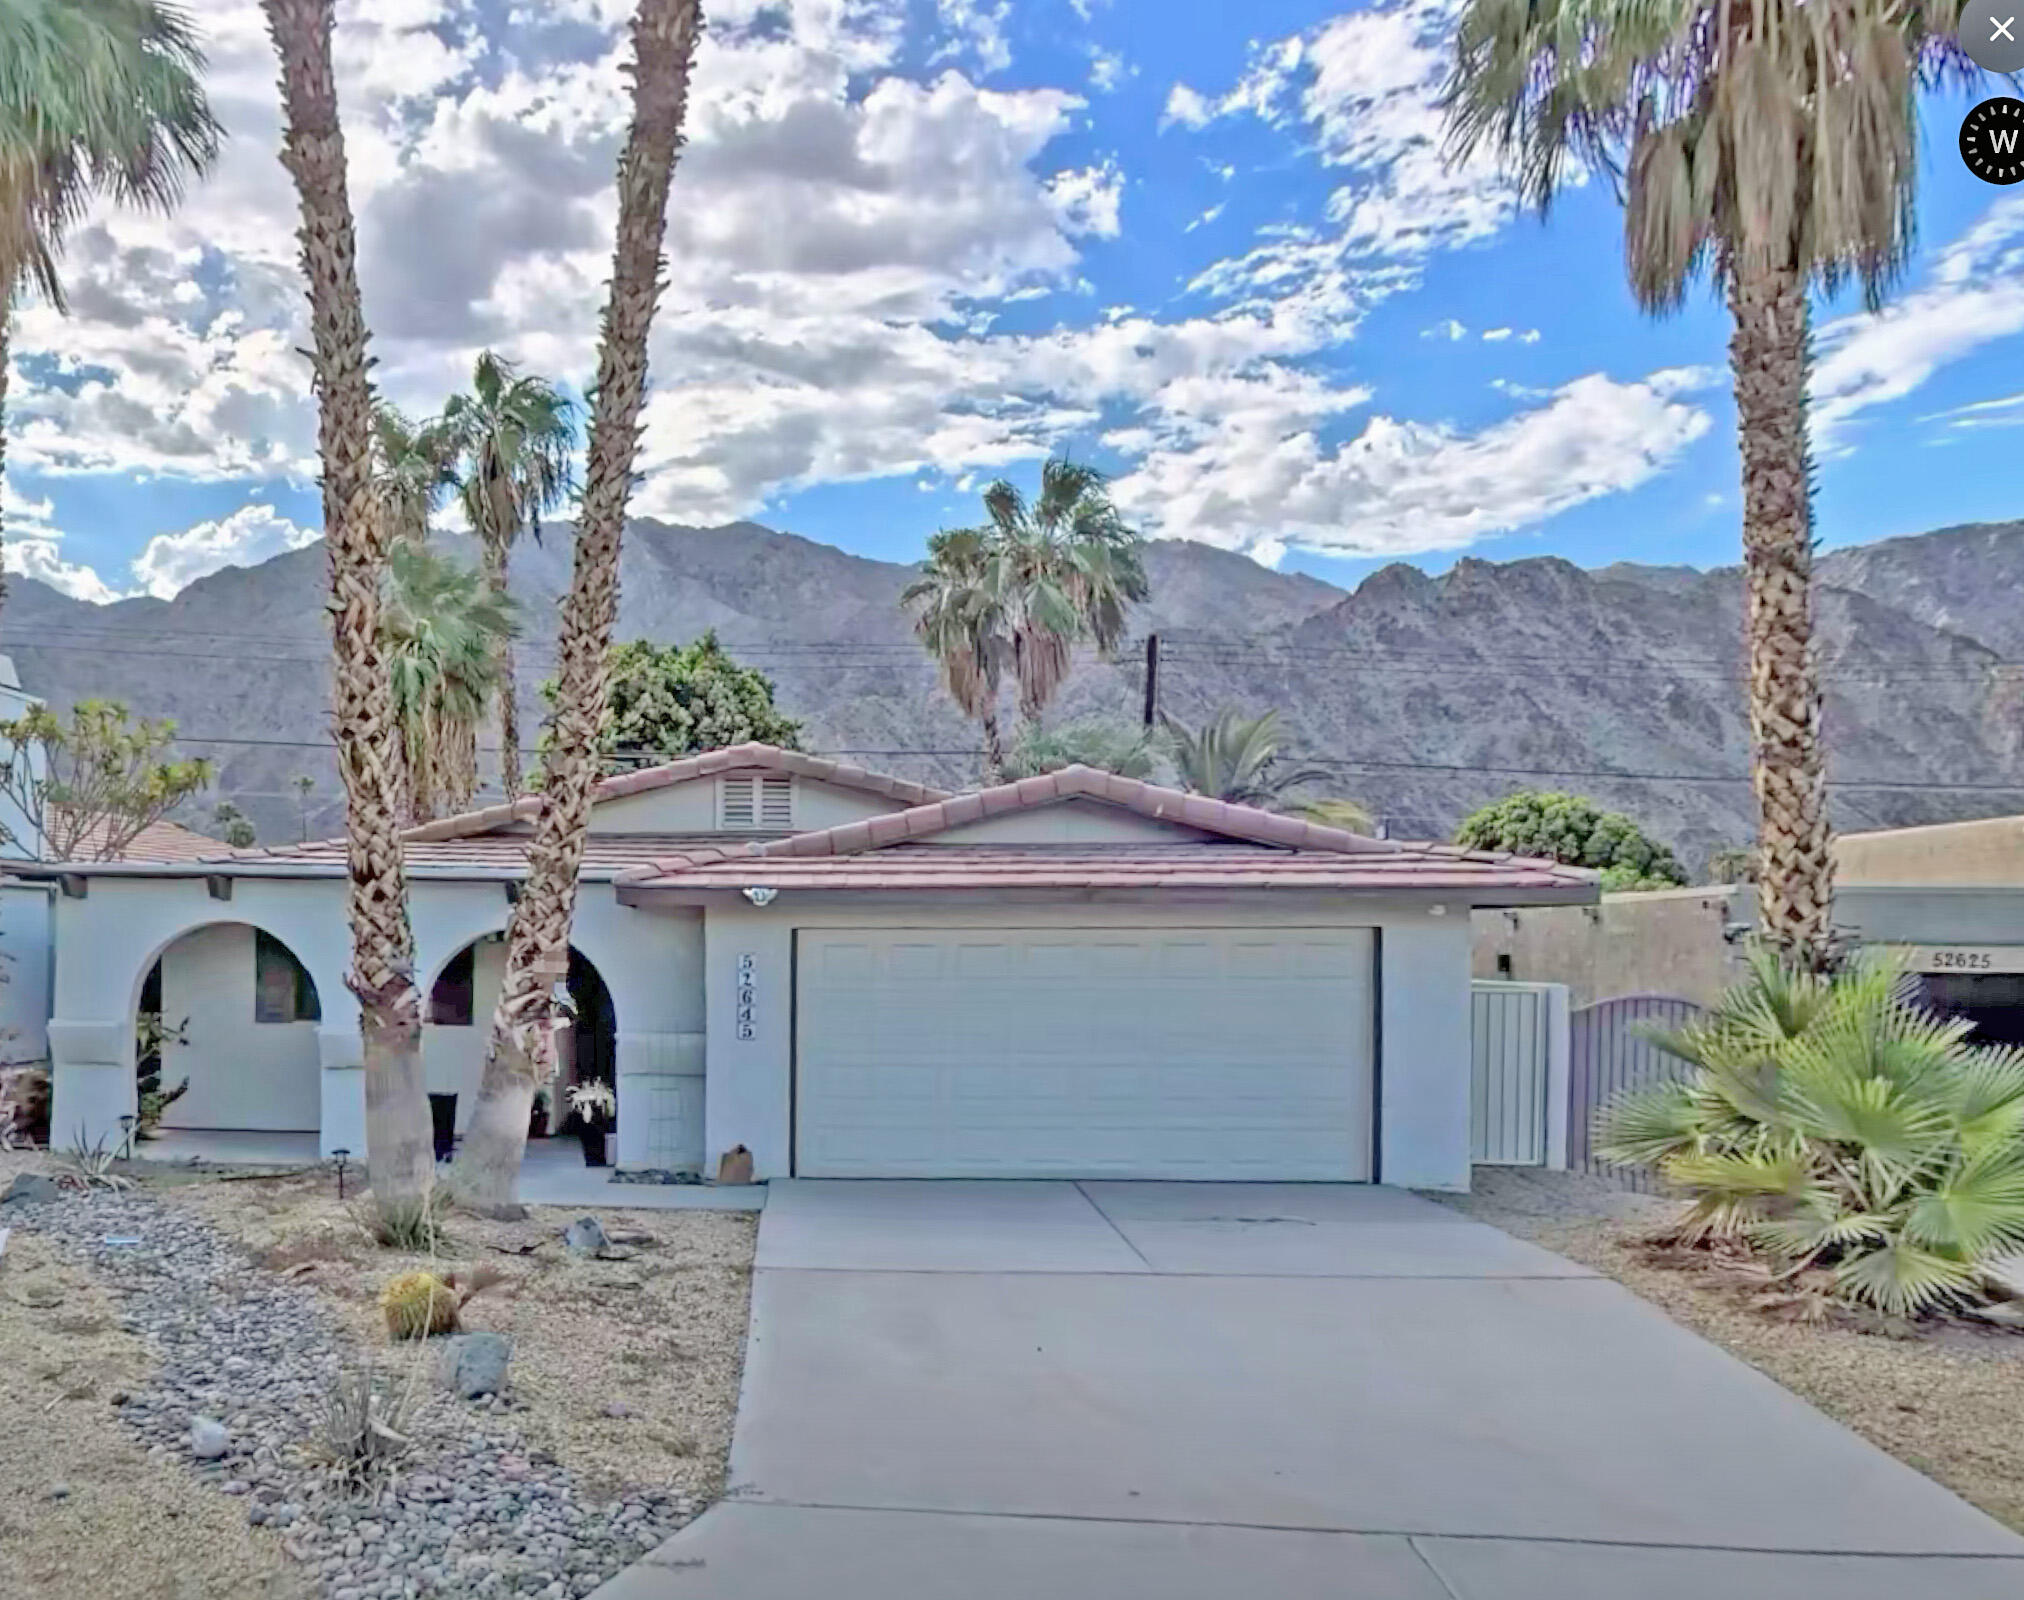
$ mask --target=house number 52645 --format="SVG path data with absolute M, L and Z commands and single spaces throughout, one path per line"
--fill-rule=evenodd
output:
M 756 957 L 752 952 L 739 954 L 736 1020 L 736 1037 L 740 1040 L 749 1041 L 755 1037 L 756 991 L 755 976 Z

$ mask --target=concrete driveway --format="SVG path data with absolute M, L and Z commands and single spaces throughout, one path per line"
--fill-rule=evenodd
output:
M 2024 1541 L 1599 1276 L 1447 1209 L 1397 1190 L 1309 1185 L 797 1182 L 775 1183 L 761 1225 L 749 1352 L 726 1501 L 598 1594 L 605 1600 L 1219 1600 L 1251 1593 L 1279 1600 L 1706 1600 L 1896 1600 L 1919 1593 L 1978 1600 L 2024 1597 Z

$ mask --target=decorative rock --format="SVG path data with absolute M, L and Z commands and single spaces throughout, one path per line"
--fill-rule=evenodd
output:
M 473 1399 L 496 1394 L 504 1385 L 511 1353 L 510 1341 L 496 1333 L 482 1332 L 455 1336 L 445 1342 L 443 1365 L 446 1384 L 462 1398 Z
M 229 1448 L 229 1435 L 223 1424 L 213 1419 L 199 1416 L 193 1419 L 189 1428 L 188 1442 L 192 1455 L 199 1460 L 214 1460 L 223 1457 Z
M 60 1481 L 52 1484 L 48 1492 L 48 1498 L 53 1501 L 61 1501 L 69 1498 L 72 1491 L 68 1484 Z
M 610 1243 L 600 1222 L 595 1216 L 587 1215 L 569 1225 L 563 1236 L 564 1247 L 571 1255 L 581 1257 L 594 1257 L 610 1247 Z
M 21 1173 L 16 1176 L 0 1196 L 0 1208 L 16 1203 L 45 1204 L 60 1200 L 63 1190 L 57 1181 L 43 1174 Z
M 633 1416 L 632 1408 L 625 1403 L 616 1401 L 606 1404 L 603 1408 L 603 1415 L 608 1418 L 621 1419 Z

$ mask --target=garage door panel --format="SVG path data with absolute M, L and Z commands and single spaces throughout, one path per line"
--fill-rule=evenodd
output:
M 1367 930 L 999 931 L 804 930 L 798 941 L 796 1169 L 807 1176 L 1101 1176 L 1360 1180 L 1368 1175 L 1371 1019 L 1371 936 Z

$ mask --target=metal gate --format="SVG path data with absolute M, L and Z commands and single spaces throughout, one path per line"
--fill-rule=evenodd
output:
M 1570 1021 L 1568 1121 L 1568 1166 L 1610 1179 L 1637 1192 L 1655 1192 L 1658 1183 L 1649 1169 L 1626 1169 L 1598 1160 L 1592 1151 L 1595 1114 L 1625 1090 L 1684 1076 L 1691 1067 L 1655 1047 L 1642 1033 L 1649 1028 L 1675 1029 L 1692 1019 L 1702 1008 L 1681 997 L 1645 994 L 1612 998 L 1573 1011 Z
M 1569 1013 L 1566 985 L 1477 981 L 1472 984 L 1472 1047 L 1471 1160 L 1476 1164 L 1555 1166 L 1564 1165 Z

